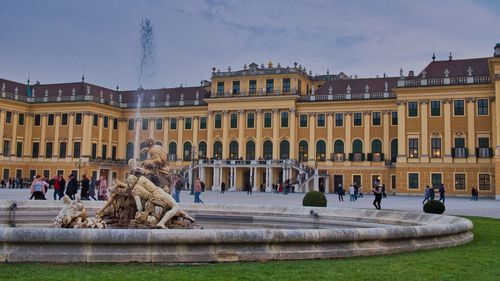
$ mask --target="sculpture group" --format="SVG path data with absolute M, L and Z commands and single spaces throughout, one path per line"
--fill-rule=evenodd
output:
M 124 182 L 115 180 L 110 188 L 111 196 L 104 206 L 98 211 L 95 218 L 88 218 L 85 208 L 81 202 L 73 202 L 65 197 L 65 206 L 54 222 L 55 227 L 92 228 L 103 228 L 110 226 L 132 228 L 193 228 L 195 220 L 186 213 L 180 209 L 179 205 L 169 193 L 173 182 L 168 166 L 166 151 L 160 146 L 155 144 L 153 140 L 149 138 L 145 141 L 146 146 L 140 151 L 149 155 L 148 159 L 136 164 L 134 160 L 130 160 L 129 165 L 132 169 Z

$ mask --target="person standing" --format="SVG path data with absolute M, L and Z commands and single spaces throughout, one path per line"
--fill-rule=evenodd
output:
M 354 201 L 357 201 L 358 197 L 359 188 L 356 182 L 353 184 L 354 188 Z
M 69 178 L 68 185 L 66 191 L 66 195 L 71 198 L 70 199 L 74 200 L 76 195 L 78 191 L 78 183 L 75 176 L 72 173 Z
M 441 184 L 439 188 L 439 192 L 440 198 L 438 201 L 442 201 L 444 205 L 445 201 L 445 191 L 444 184 Z
M 45 195 L 45 191 L 47 186 L 48 188 L 48 185 L 40 175 L 37 175 L 34 180 L 31 186 L 31 191 L 32 195 L 30 199 L 34 197 L 35 200 L 46 200 Z
M 381 188 L 382 193 L 382 197 L 385 198 L 387 198 L 386 188 L 385 184 L 382 184 L 382 190 Z
M 344 201 L 343 196 L 344 198 L 344 190 L 341 184 L 339 184 L 337 190 L 339 201 L 339 202 L 342 201 L 342 202 Z
M 198 178 L 195 183 L 194 192 L 195 190 L 194 197 L 194 203 L 204 203 L 201 199 L 200 197 L 202 190 L 201 180 Z
M 354 202 L 355 200 L 355 190 L 354 185 L 351 184 L 349 187 L 350 201 L 350 202 Z
M 252 195 L 252 186 L 250 182 L 247 182 L 246 187 L 247 195 Z
M 425 189 L 424 190 L 424 201 L 423 199 L 422 204 L 424 204 L 429 201 L 430 197 L 430 189 L 428 185 L 427 185 Z
M 471 196 L 471 201 L 478 201 L 478 190 L 474 187 L 473 186 L 471 192 L 472 198 Z
M 62 197 L 60 192 L 60 188 L 61 189 L 59 176 L 55 176 L 53 180 L 54 182 L 53 187 L 54 185 L 54 189 L 53 198 L 55 200 L 60 200 Z M 58 199 L 55 198 L 58 197 Z
M 379 185 L 377 185 L 371 189 L 374 194 L 375 198 L 373 202 L 373 204 L 375 207 L 375 208 L 380 210 L 381 208 L 382 193 L 381 188 Z
M 435 193 L 434 186 L 432 186 L 430 187 L 429 196 L 430 200 L 434 200 L 435 198 Z
M 107 182 L 103 175 L 102 177 L 101 175 L 99 182 L 98 189 L 98 199 L 102 201 L 106 201 L 108 200 L 107 189 Z
M 85 173 L 82 177 L 81 184 L 81 192 L 80 196 L 82 200 L 90 200 L 90 181 L 86 176 Z
M 363 192 L 363 188 L 361 184 L 360 184 L 358 188 L 359 198 L 363 198 L 364 197 Z
M 92 177 L 90 181 L 89 188 L 89 201 L 91 197 L 93 199 L 96 201 L 97 201 L 96 196 L 95 198 L 96 193 L 95 190 L 96 186 L 96 182 L 94 178 Z
M 225 193 L 226 186 L 225 182 L 222 182 L 221 185 L 221 189 L 220 193 L 223 194 Z
M 176 179 L 174 187 L 174 198 L 177 203 L 180 203 L 180 195 L 181 191 L 184 186 L 185 182 L 184 182 L 183 178 L 178 175 L 176 175 Z
M 60 174 L 59 177 L 59 183 L 60 187 L 59 192 L 59 198 L 65 197 L 64 196 L 64 195 L 66 187 L 66 180 L 64 178 L 63 174 Z

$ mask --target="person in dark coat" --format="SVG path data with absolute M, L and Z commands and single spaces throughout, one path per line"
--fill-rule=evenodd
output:
M 220 193 L 223 194 L 225 193 L 226 186 L 224 182 L 222 182 L 221 185 L 221 189 Z
M 70 197 L 73 201 L 75 198 L 75 194 L 77 194 L 78 190 L 78 183 L 75 176 L 72 173 L 69 178 L 68 187 L 67 185 L 66 191 L 66 195 Z
M 82 200 L 90 200 L 90 196 L 89 192 L 90 186 L 90 182 L 86 175 L 84 175 L 82 176 L 81 185 L 81 192 L 80 196 Z
M 434 200 L 435 198 L 435 191 L 433 186 L 430 187 L 429 196 L 430 200 Z

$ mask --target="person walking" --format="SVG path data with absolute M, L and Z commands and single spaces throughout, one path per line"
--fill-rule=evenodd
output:
M 430 189 L 428 185 L 427 185 L 425 189 L 424 190 L 424 201 L 423 199 L 422 204 L 424 204 L 429 201 L 430 197 Z
M 200 197 L 202 190 L 201 180 L 199 179 L 197 179 L 195 183 L 194 192 L 195 190 L 194 197 L 194 203 L 204 203 L 201 199 Z
M 78 183 L 76 179 L 75 175 L 71 174 L 69 178 L 68 185 L 66 189 L 66 195 L 71 198 L 70 199 L 74 200 L 76 195 L 78 191 Z
M 32 195 L 30 199 L 34 197 L 34 200 L 46 200 L 45 195 L 46 189 L 48 185 L 43 178 L 39 175 L 37 175 L 34 180 L 31 186 L 31 193 Z
M 246 185 L 247 196 L 248 195 L 252 195 L 252 185 L 249 181 Z
M 434 186 L 432 186 L 430 187 L 429 196 L 430 200 L 434 200 L 435 198 L 435 193 Z
M 337 188 L 338 200 L 343 202 L 344 200 L 344 190 L 341 184 L 339 184 Z
M 176 175 L 176 180 L 174 186 L 174 198 L 177 203 L 180 203 L 180 195 L 181 191 L 185 184 L 184 179 L 178 175 Z
M 60 174 L 59 177 L 59 183 L 60 187 L 59 192 L 59 201 L 60 199 L 60 198 L 64 197 L 64 195 L 66 187 L 66 180 L 64 178 L 63 174 Z
M 226 186 L 225 182 L 222 182 L 221 185 L 221 189 L 220 193 L 223 194 L 225 193 Z
M 54 189 L 53 198 L 55 200 L 60 200 L 62 197 L 60 192 L 60 188 L 61 189 L 59 176 L 55 176 L 53 179 L 54 183 L 53 185 Z M 55 198 L 59 197 L 58 198 L 58 199 Z
M 385 198 L 387 198 L 386 188 L 385 184 L 382 184 L 382 190 L 381 188 L 382 193 L 382 197 Z
M 94 201 L 98 201 L 97 200 L 95 196 L 96 194 L 95 190 L 96 186 L 96 182 L 94 178 L 92 177 L 90 181 L 89 188 L 89 201 L 91 197 Z
M 107 182 L 103 175 L 102 177 L 101 175 L 99 182 L 98 189 L 98 199 L 102 201 L 106 201 L 108 200 L 107 189 Z
M 361 184 L 360 184 L 358 188 L 359 198 L 363 198 L 364 194 L 363 196 L 363 188 Z
M 472 197 L 471 195 L 471 201 L 478 201 L 478 190 L 474 187 L 472 187 L 471 193 Z
M 353 185 L 354 189 L 354 201 L 357 201 L 358 197 L 358 194 L 359 188 L 357 184 L 358 183 L 354 183 Z
M 445 201 L 445 191 L 444 184 L 441 184 L 439 188 L 439 193 L 440 197 L 438 201 L 442 201 L 444 205 Z
M 382 193 L 381 188 L 378 184 L 377 186 L 376 186 L 372 188 L 372 192 L 374 193 L 375 198 L 373 202 L 373 204 L 375 207 L 375 208 L 380 210 L 381 208 Z
M 83 200 L 90 200 L 90 181 L 86 176 L 85 173 L 82 177 L 81 183 L 81 187 L 80 198 Z
M 353 185 L 352 184 L 349 186 L 350 202 L 354 202 L 355 200 L 355 189 Z

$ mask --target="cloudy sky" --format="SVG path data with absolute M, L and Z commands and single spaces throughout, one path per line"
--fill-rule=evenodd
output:
M 139 26 L 143 17 L 151 19 L 154 28 L 155 54 L 152 76 L 145 80 L 144 88 L 175 87 L 181 85 L 199 85 L 200 79 L 209 79 L 213 66 L 225 71 L 230 65 L 233 70 L 242 68 L 243 64 L 272 62 L 291 66 L 296 61 L 315 73 L 324 74 L 328 68 L 332 74 L 341 72 L 362 77 L 373 77 L 386 73 L 392 76 L 398 75 L 399 69 L 420 71 L 430 60 L 434 48 L 438 59 L 447 59 L 450 50 L 455 58 L 485 57 L 493 55 L 493 45 L 500 40 L 500 1 L 469 1 L 461 0 L 421 1 L 375 0 L 371 1 L 287 0 L 250 0 L 240 1 L 210 0 L 176 1 L 146 0 L 142 1 L 122 0 L 98 0 L 2 1 L 0 8 L 0 77 L 23 82 L 30 76 L 31 80 L 47 83 L 80 81 L 84 68 L 87 82 L 113 88 L 119 83 L 121 89 L 134 89 L 138 87 L 140 53 Z

